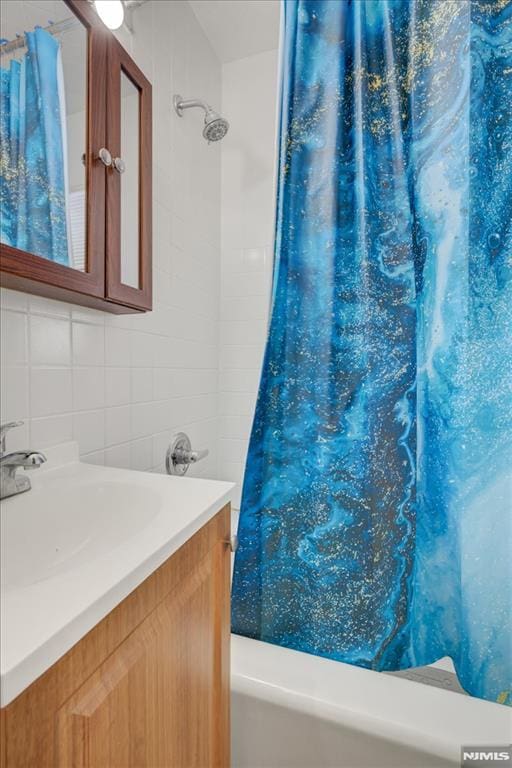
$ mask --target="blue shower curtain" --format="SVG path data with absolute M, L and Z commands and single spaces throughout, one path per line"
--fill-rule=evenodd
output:
M 512 1 L 506 0 L 291 0 L 285 3 L 278 200 L 273 309 L 245 475 L 233 589 L 232 624 L 236 633 L 377 670 L 393 670 L 432 663 L 445 655 L 452 657 L 462 686 L 473 695 L 510 704 L 512 684 L 512 528 L 511 499 L 512 427 Z
M 59 43 L 45 30 L 38 28 L 26 34 L 27 53 L 20 61 L 11 60 L 9 68 L 1 68 L 0 74 L 0 238 L 2 243 L 39 255 L 65 265 L 69 265 L 65 183 L 65 161 L 63 145 L 66 118 L 62 103 L 63 95 Z

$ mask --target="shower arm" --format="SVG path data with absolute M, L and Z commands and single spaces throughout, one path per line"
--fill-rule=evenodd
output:
M 216 142 L 222 139 L 226 134 L 229 128 L 229 123 L 206 102 L 198 98 L 184 100 L 180 94 L 175 94 L 173 98 L 173 105 L 176 112 L 179 117 L 183 117 L 183 110 L 191 108 L 199 108 L 203 110 L 204 114 L 204 120 L 203 137 L 209 142 Z
M 207 114 L 212 111 L 210 106 L 205 102 L 199 99 L 194 99 L 184 100 L 178 95 L 174 97 L 174 106 L 176 111 L 181 118 L 182 112 L 186 109 L 198 107 L 204 110 L 205 114 Z

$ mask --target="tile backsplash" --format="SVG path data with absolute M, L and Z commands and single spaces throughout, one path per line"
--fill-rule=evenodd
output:
M 277 51 L 273 50 L 221 65 L 186 1 L 152 0 L 133 12 L 133 35 L 123 30 L 118 37 L 153 84 L 153 239 L 154 311 L 145 315 L 117 316 L 7 290 L 1 292 L 1 421 L 23 419 L 25 426 L 8 434 L 8 448 L 43 448 L 75 439 L 86 462 L 164 472 L 165 452 L 173 434 L 180 429 L 189 433 L 195 448 L 209 447 L 210 457 L 191 468 L 190 473 L 235 481 L 240 492 L 267 328 L 273 253 Z M 172 94 L 203 98 L 223 112 L 230 122 L 230 131 L 224 141 L 208 145 L 201 136 L 202 114 L 193 110 L 180 120 L 172 109 Z
M 7 449 L 49 447 L 72 439 L 77 440 L 84 461 L 137 469 L 163 471 L 166 450 L 173 432 L 187 430 L 195 448 L 209 447 L 211 456 L 191 469 L 190 474 L 217 476 L 220 230 L 220 145 L 206 143 L 201 136 L 201 115 L 189 114 L 186 121 L 178 119 L 172 109 L 172 93 L 199 95 L 216 105 L 221 103 L 221 66 L 187 2 L 161 2 L 154 0 L 133 12 L 134 35 L 124 31 L 119 38 L 153 84 L 154 230 L 154 311 L 146 315 L 117 316 L 3 289 L 1 297 L 1 422 L 21 418 L 26 424 L 8 435 Z

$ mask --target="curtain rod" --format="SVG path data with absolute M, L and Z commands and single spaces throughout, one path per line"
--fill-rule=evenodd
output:
M 80 23 L 77 17 L 70 17 L 59 22 L 51 23 L 43 29 L 53 35 L 61 33 L 80 25 Z M 13 51 L 26 45 L 26 34 L 17 37 L 10 41 L 0 45 L 0 55 L 4 55 L 12 52 Z
M 69 30 L 80 24 L 78 18 L 73 16 L 58 22 L 52 23 L 42 29 L 53 35 Z M 19 36 L 8 42 L 0 44 L 0 55 L 5 55 L 13 51 L 26 45 L 26 34 Z M 125 9 L 132 12 L 147 2 L 147 0 L 124 0 Z

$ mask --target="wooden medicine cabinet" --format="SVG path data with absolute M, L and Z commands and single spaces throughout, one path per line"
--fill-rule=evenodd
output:
M 120 314 L 152 310 L 151 224 L 152 174 L 152 86 L 109 29 L 104 26 L 88 0 L 59 0 L 51 6 L 56 17 L 50 21 L 38 16 L 38 4 L 31 4 L 30 30 L 21 37 L 15 35 L 27 27 L 25 2 L 7 4 L 2 13 L 2 43 L 0 47 L 2 70 L 2 120 L 0 269 L 2 286 Z

